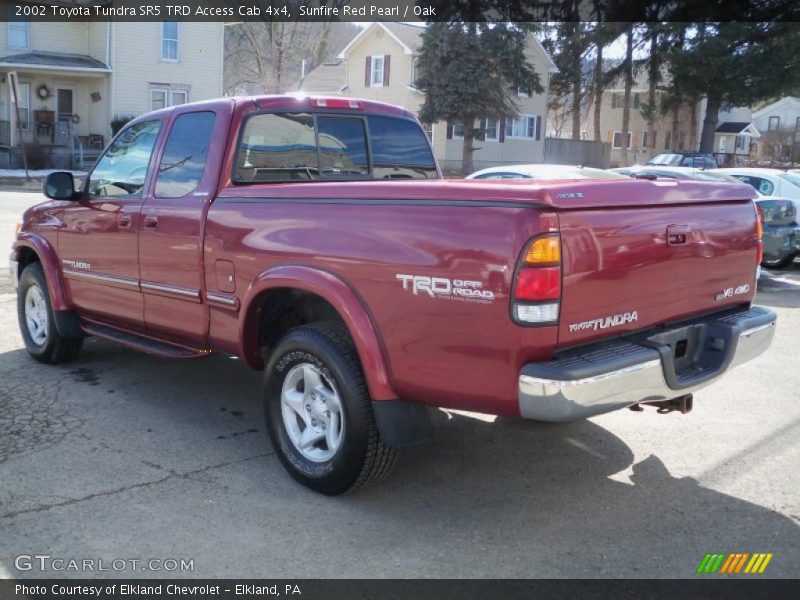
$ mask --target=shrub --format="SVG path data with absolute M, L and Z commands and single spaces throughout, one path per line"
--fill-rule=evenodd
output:
M 48 147 L 38 142 L 25 143 L 24 150 L 28 169 L 34 170 L 50 168 L 52 167 L 51 158 L 51 149 Z
M 110 123 L 113 135 L 115 135 L 130 121 L 135 118 L 135 115 L 115 115 Z

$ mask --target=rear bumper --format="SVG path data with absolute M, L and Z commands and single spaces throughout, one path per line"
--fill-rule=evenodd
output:
M 687 322 L 666 330 L 592 345 L 567 352 L 550 362 L 525 364 L 520 373 L 518 391 L 519 408 L 521 417 L 544 421 L 561 422 L 585 418 L 644 402 L 667 400 L 692 393 L 712 383 L 728 369 L 755 358 L 768 348 L 775 333 L 776 313 L 761 307 L 723 313 Z

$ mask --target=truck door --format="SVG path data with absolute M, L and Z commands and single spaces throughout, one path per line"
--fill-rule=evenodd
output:
M 147 195 L 143 208 L 140 232 L 139 260 L 145 319 L 148 332 L 153 336 L 198 348 L 205 348 L 208 344 L 208 315 L 203 296 L 204 284 L 202 239 L 206 212 L 216 190 L 227 136 L 227 128 L 233 101 L 200 109 L 190 106 L 176 108 L 167 125 L 167 136 L 156 159 L 158 164 L 152 193 Z
M 84 189 L 84 198 L 79 202 L 71 202 L 64 209 L 62 226 L 57 233 L 61 265 L 73 303 L 83 316 L 113 325 L 136 329 L 143 329 L 143 299 L 139 287 L 138 242 L 139 223 L 145 190 L 154 176 L 150 166 L 152 154 L 162 125 L 162 119 L 156 118 L 129 125 L 111 144 L 88 176 Z

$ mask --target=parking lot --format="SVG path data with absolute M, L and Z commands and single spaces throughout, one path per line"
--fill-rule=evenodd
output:
M 352 495 L 327 499 L 298 485 L 283 471 L 266 440 L 259 399 L 259 377 L 239 361 L 220 355 L 200 361 L 169 362 L 99 341 L 88 340 L 78 361 L 50 368 L 28 358 L 18 332 L 15 299 L 7 270 L 0 271 L 0 577 L 92 576 L 297 577 L 691 577 L 707 552 L 774 552 L 765 576 L 796 577 L 800 574 L 800 377 L 800 265 L 790 270 L 762 276 L 757 301 L 778 311 L 779 324 L 771 350 L 696 395 L 694 410 L 688 415 L 622 411 L 576 423 L 553 425 L 453 412 L 438 437 L 423 446 L 405 451 L 391 479 Z M 101 573 L 27 568 L 15 557 L 38 554 L 68 560 L 191 561 L 191 571 L 143 571 L 141 565 Z M 35 194 L 0 192 L 0 246 L 5 260 L 18 214 L 38 199 Z

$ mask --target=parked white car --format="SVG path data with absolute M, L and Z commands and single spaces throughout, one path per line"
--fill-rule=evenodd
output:
M 768 168 L 734 168 L 718 168 L 716 172 L 725 173 L 751 185 L 763 196 L 776 196 L 792 200 L 798 213 L 800 213 L 800 173 Z
M 518 164 L 493 167 L 477 171 L 467 176 L 466 179 L 551 179 L 555 180 L 576 179 L 615 179 L 626 178 L 621 175 L 600 169 L 570 165 L 542 164 Z
M 708 170 L 690 167 L 680 166 L 665 166 L 644 164 L 646 165 L 632 165 L 627 167 L 623 167 L 608 169 L 612 172 L 633 177 L 660 177 L 676 179 L 688 179 L 704 181 L 721 182 L 739 182 L 740 180 L 728 174 L 723 173 L 721 169 Z

